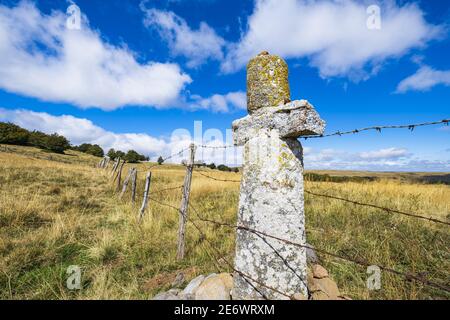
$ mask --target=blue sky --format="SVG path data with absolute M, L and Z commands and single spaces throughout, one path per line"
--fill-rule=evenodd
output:
M 246 79 L 245 66 L 249 58 L 264 50 L 285 57 L 290 69 L 291 99 L 308 99 L 327 123 L 327 131 L 345 130 L 374 125 L 412 123 L 446 119 L 450 118 L 450 43 L 449 38 L 450 4 L 446 1 L 341 1 L 265 0 L 245 1 L 201 0 L 151 0 L 147 1 L 91 0 L 74 1 L 80 9 L 80 29 L 68 27 L 66 10 L 73 2 L 52 0 L 34 1 L 0 0 L 0 121 L 11 121 L 28 128 L 64 134 L 75 144 L 86 142 L 101 144 L 104 148 L 133 149 L 151 156 L 167 155 L 188 143 L 188 137 L 175 130 L 182 128 L 193 133 L 195 121 L 202 121 L 203 130 L 218 129 L 224 134 L 233 121 L 247 114 L 245 102 Z M 416 129 L 413 133 L 405 129 L 304 141 L 306 167 L 318 169 L 392 170 L 413 171 L 450 171 L 450 128 L 441 126 Z M 366 9 L 375 3 L 380 9 L 380 28 L 368 28 L 367 21 L 372 15 Z M 222 162 L 215 154 L 202 154 L 204 161 Z

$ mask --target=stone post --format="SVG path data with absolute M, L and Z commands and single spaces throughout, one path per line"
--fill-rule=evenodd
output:
M 297 138 L 303 135 L 323 134 L 325 125 L 311 104 L 304 100 L 290 102 L 287 64 L 279 57 L 263 52 L 249 62 L 247 70 L 248 106 L 249 115 L 233 122 L 233 139 L 236 146 L 244 146 L 243 178 L 241 182 L 238 217 L 238 225 L 243 226 L 298 243 L 305 244 L 304 186 L 303 181 L 303 156 L 302 147 Z M 262 283 L 289 295 L 301 293 L 307 296 L 306 278 L 306 251 L 302 249 L 240 229 L 237 230 L 235 268 L 258 282 L 243 278 L 236 272 L 234 276 L 233 299 L 262 299 L 260 292 L 270 299 L 286 299 L 286 297 L 257 283 Z

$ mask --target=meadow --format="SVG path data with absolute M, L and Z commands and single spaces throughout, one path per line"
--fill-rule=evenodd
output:
M 120 200 L 110 177 L 110 171 L 95 168 L 98 158 L 74 151 L 67 151 L 65 155 L 57 155 L 33 148 L 0 145 L 0 299 L 149 299 L 160 291 L 169 289 L 177 274 L 182 271 L 186 276 L 186 283 L 196 275 L 231 270 L 225 263 L 217 263 L 208 244 L 190 223 L 187 229 L 186 258 L 181 262 L 176 260 L 178 212 L 159 201 L 179 208 L 182 190 L 156 191 L 182 185 L 185 171 L 182 165 L 162 165 L 153 167 L 149 207 L 141 224 L 136 220 L 143 191 L 143 181 L 150 164 L 126 165 L 123 172 L 136 165 L 138 169 L 138 200 L 136 204 L 131 203 L 129 192 Z M 450 233 L 447 226 L 389 213 L 372 208 L 356 206 L 336 200 L 316 197 L 306 194 L 305 199 L 307 240 L 313 246 L 351 258 L 359 258 L 404 272 L 422 273 L 428 279 L 448 285 L 450 277 L 449 253 Z M 450 221 L 450 186 L 443 184 L 432 184 L 410 179 L 398 179 L 402 174 L 375 174 L 376 179 L 356 181 L 306 181 L 306 188 L 312 191 L 334 195 L 405 211 L 409 211 Z M 391 274 L 382 273 L 382 290 L 370 291 L 366 288 L 366 268 L 319 254 L 319 258 L 338 285 L 342 293 L 354 299 L 449 299 L 449 294 Z M 204 217 L 235 224 L 239 189 L 238 183 L 211 180 L 193 171 L 191 203 Z M 218 259 L 234 260 L 234 230 L 198 222 L 206 232 L 206 236 L 222 255 Z M 79 265 L 82 269 L 82 289 L 73 291 L 66 289 L 66 270 L 69 265 Z M 239 180 L 241 174 L 206 169 L 209 176 L 221 179 Z M 333 171 L 333 175 L 353 175 Z

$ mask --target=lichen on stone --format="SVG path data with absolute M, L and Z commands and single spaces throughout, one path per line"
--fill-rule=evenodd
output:
M 285 61 L 278 56 L 262 53 L 249 61 L 247 68 L 247 108 L 250 113 L 260 108 L 277 106 L 291 100 L 290 99 L 290 91 L 288 79 L 288 67 Z

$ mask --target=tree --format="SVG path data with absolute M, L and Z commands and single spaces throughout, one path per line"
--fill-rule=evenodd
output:
M 138 163 L 142 158 L 142 156 L 140 154 L 133 150 L 129 150 L 125 156 L 124 158 L 127 162 L 132 163 Z
M 207 166 L 207 167 L 213 170 L 216 169 L 216 165 L 213 163 L 212 163 Z
M 158 164 L 161 165 L 164 163 L 164 159 L 161 157 L 163 156 L 159 156 L 158 160 L 157 161 Z
M 116 156 L 116 151 L 112 148 L 108 151 L 107 155 L 111 160 L 115 160 Z
M 85 153 L 90 154 L 97 157 L 102 157 L 104 156 L 104 152 L 102 148 L 97 144 L 93 145 L 90 145 L 86 151 L 85 152 Z
M 28 145 L 28 142 L 30 133 L 29 131 L 11 123 L 0 122 L 0 143 L 6 144 L 23 145 Z
M 86 153 L 91 146 L 93 145 L 90 144 L 84 143 L 78 146 L 74 147 L 74 149 L 81 152 Z
M 84 153 L 93 155 L 98 157 L 102 157 L 104 156 L 104 152 L 102 148 L 97 144 L 94 145 L 86 143 L 81 144 L 81 145 L 73 147 L 73 149 Z
M 58 153 L 64 153 L 64 150 L 69 149 L 70 145 L 69 141 L 63 136 L 59 135 L 56 133 L 49 135 L 39 131 L 35 131 L 31 132 L 18 126 L 11 123 L 6 123 L 0 122 L 0 143 L 20 145 L 25 145 L 32 146 Z
M 123 151 L 117 150 L 116 153 L 116 158 L 119 157 L 123 159 L 125 156 L 126 155 Z
M 232 170 L 227 166 L 223 164 L 220 165 L 216 168 L 221 171 L 228 171 L 228 172 Z

